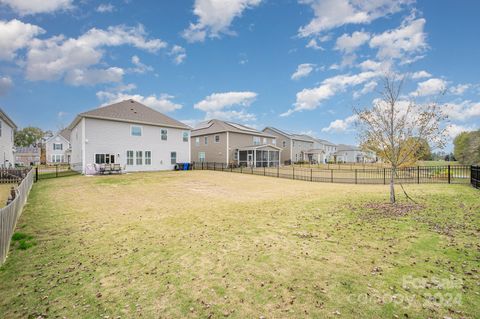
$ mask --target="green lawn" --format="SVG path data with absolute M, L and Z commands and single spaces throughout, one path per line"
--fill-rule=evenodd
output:
M 17 230 L 33 244 L 22 250 L 15 242 L 6 263 L 0 269 L 0 317 L 5 318 L 221 318 L 335 318 L 474 318 L 479 316 L 480 209 L 479 192 L 465 185 L 406 185 L 407 189 L 423 208 L 411 211 L 405 206 L 395 211 L 378 208 L 376 203 L 388 200 L 387 187 L 382 185 L 352 185 L 312 183 L 267 177 L 207 171 L 184 171 L 91 177 L 77 176 L 43 180 L 35 184 Z

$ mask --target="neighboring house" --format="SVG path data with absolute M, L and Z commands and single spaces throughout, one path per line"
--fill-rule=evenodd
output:
M 276 137 L 277 141 L 277 146 L 282 149 L 281 159 L 281 163 L 288 164 L 297 162 L 302 161 L 308 161 L 308 158 L 306 156 L 306 152 L 314 148 L 314 142 L 312 138 L 306 135 L 292 134 L 273 127 L 266 127 L 263 131 L 264 133 L 272 135 Z
M 95 109 L 78 115 L 70 125 L 71 163 L 72 168 L 83 173 L 94 173 L 95 164 L 120 164 L 125 171 L 144 171 L 167 170 L 173 169 L 176 163 L 190 162 L 190 127 L 180 122 L 131 99 Z
M 206 162 L 227 163 L 230 165 L 256 167 L 270 167 L 280 165 L 281 148 L 277 146 L 276 137 L 249 127 L 235 123 L 213 119 L 202 123 L 192 131 L 192 140 L 191 144 L 192 156 L 192 160 L 198 162 Z
M 63 164 L 70 163 L 71 152 L 70 143 L 70 135 L 71 131 L 68 129 L 64 129 L 58 132 L 51 137 L 46 140 L 45 145 L 46 163 L 50 165 L 53 164 Z
M 376 155 L 372 152 L 365 152 L 360 148 L 356 146 L 341 144 L 337 145 L 337 151 L 335 154 L 335 158 L 337 163 L 369 163 L 376 162 Z
M 0 109 L 0 167 L 10 167 L 15 164 L 14 151 L 15 153 L 14 142 L 14 133 L 17 128 L 16 124 L 14 123 L 2 109 Z
M 312 163 L 318 164 L 323 163 L 334 162 L 334 155 L 337 149 L 337 145 L 333 143 L 326 140 L 314 138 L 309 136 L 305 135 L 306 138 L 310 138 L 313 143 L 313 147 L 305 152 L 305 161 Z
M 27 166 L 36 165 L 40 164 L 41 150 L 42 149 L 38 146 L 22 147 L 16 147 L 15 158 L 15 163 L 23 166 Z

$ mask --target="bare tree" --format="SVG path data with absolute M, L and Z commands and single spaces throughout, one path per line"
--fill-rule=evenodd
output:
M 379 99 L 374 100 L 373 105 L 364 109 L 355 109 L 358 133 L 361 145 L 365 148 L 376 152 L 378 156 L 391 166 L 390 191 L 390 200 L 392 204 L 396 202 L 395 191 L 395 181 L 397 174 L 397 169 L 404 166 L 410 165 L 418 160 L 419 149 L 427 142 L 432 148 L 443 148 L 446 140 L 446 129 L 441 127 L 441 122 L 447 119 L 436 102 L 418 104 L 411 100 L 402 97 L 401 93 L 404 82 L 404 77 L 391 73 L 384 76 L 382 82 L 382 88 Z

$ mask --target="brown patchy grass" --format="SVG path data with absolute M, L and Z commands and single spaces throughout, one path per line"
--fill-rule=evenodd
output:
M 46 317 L 91 318 L 193 318 L 200 317 L 265 318 L 340 317 L 353 318 L 406 317 L 476 317 L 479 298 L 478 276 L 480 221 L 478 191 L 459 185 L 410 185 L 406 188 L 425 208 L 400 216 L 367 220 L 361 217 L 368 211 L 367 203 L 387 201 L 387 186 L 324 184 L 210 171 L 184 172 L 141 173 L 118 176 L 85 177 L 79 176 L 41 181 L 35 185 L 17 230 L 34 237 L 37 244 L 26 251 L 12 249 L 5 265 L 0 268 L 0 312 L 5 318 Z M 450 274 L 462 280 L 462 286 L 444 290 L 402 287 L 404 275 L 419 278 L 450 278 Z M 461 304 L 429 300 L 430 292 L 460 294 Z M 413 302 L 397 303 L 400 298 L 413 298 Z
M 0 184 L 0 208 L 6 206 L 6 203 L 10 195 L 11 187 L 14 186 L 15 188 L 15 184 Z

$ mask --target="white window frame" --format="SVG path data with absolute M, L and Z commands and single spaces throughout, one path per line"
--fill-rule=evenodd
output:
M 205 162 L 205 154 L 206 156 L 205 152 L 199 152 L 198 155 L 199 162 Z M 200 155 L 203 154 L 203 156 Z
M 198 146 L 200 145 L 200 137 L 196 137 L 195 140 L 195 145 Z
M 253 145 L 260 145 L 261 143 L 261 138 L 257 136 L 253 136 Z
M 184 131 L 183 134 L 182 139 L 183 137 L 183 142 L 188 142 L 190 135 L 188 131 Z
M 127 150 L 126 155 L 126 165 L 131 166 L 133 166 L 135 163 L 135 152 L 132 150 Z M 129 153 L 131 153 L 131 157 L 129 157 Z
M 263 144 L 267 144 L 268 143 L 268 139 L 264 137 L 263 140 Z
M 63 149 L 63 143 L 53 143 L 53 150 L 57 150 L 62 151 Z M 60 148 L 55 147 L 57 146 L 60 146 Z
M 135 159 L 136 157 L 135 164 L 138 166 L 143 166 L 143 151 L 136 151 L 135 154 Z
M 272 145 L 276 145 L 276 139 L 274 138 L 272 138 Z
M 173 165 L 177 164 L 177 152 L 175 151 L 171 151 L 170 153 L 171 165 Z M 175 157 L 171 156 L 174 154 L 175 154 Z
M 152 152 L 150 151 L 144 151 L 144 161 L 145 165 L 152 165 Z M 148 154 L 149 156 L 146 155 Z
M 139 125 L 131 125 L 130 128 L 130 135 L 134 137 L 142 137 L 143 135 L 143 127 Z M 134 135 L 133 132 L 133 128 L 140 128 L 140 135 Z
M 205 136 L 204 139 L 204 144 L 207 145 L 208 145 L 208 136 Z
M 167 141 L 168 139 L 168 129 L 164 128 L 161 128 L 161 140 L 163 141 Z M 165 139 L 164 137 L 165 135 Z
M 220 135 L 216 134 L 218 135 L 214 135 L 214 143 L 220 143 Z

